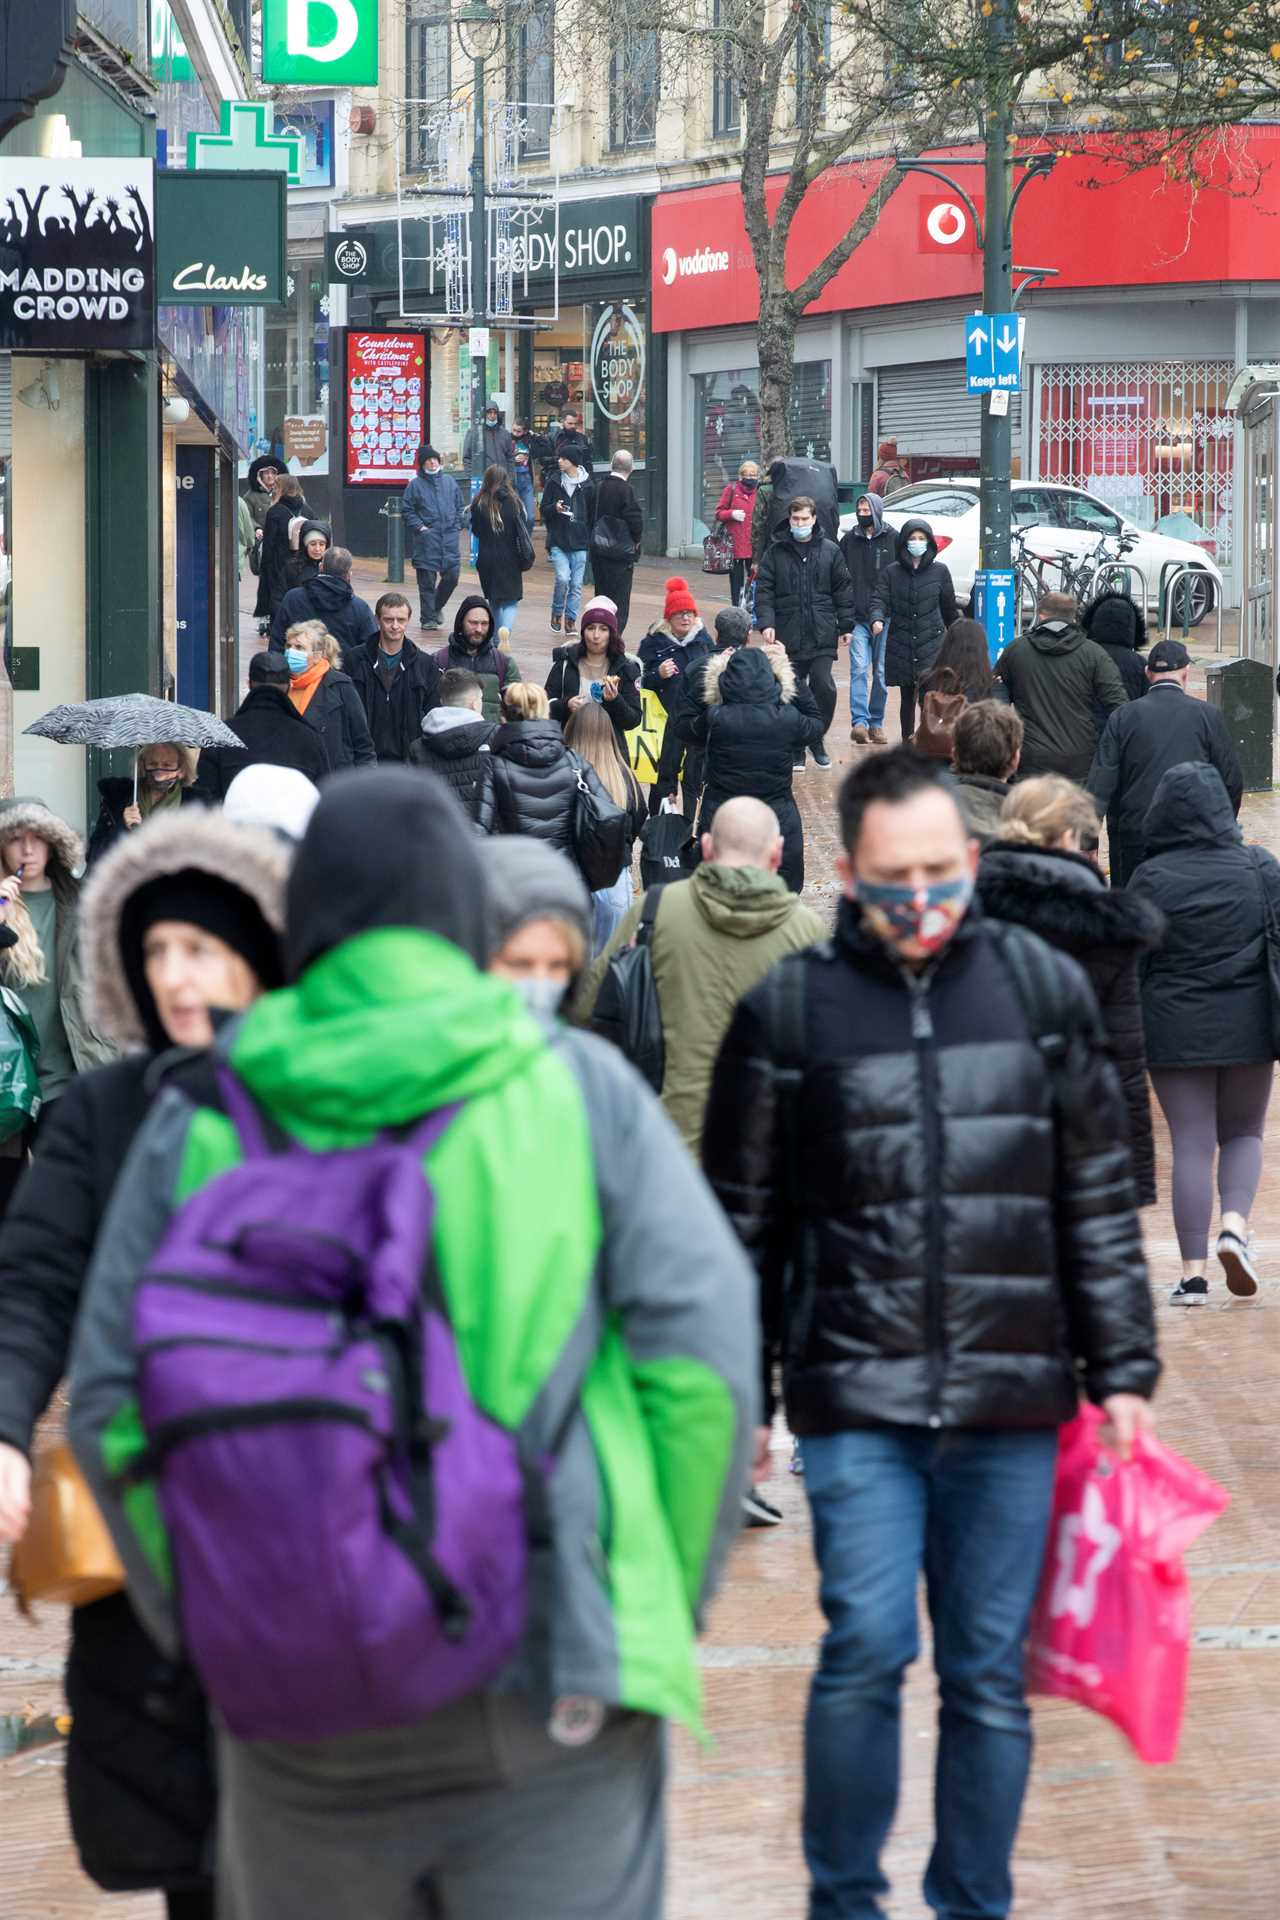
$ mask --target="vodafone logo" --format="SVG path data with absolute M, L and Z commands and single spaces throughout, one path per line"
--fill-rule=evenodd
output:
M 919 208 L 919 249 L 923 252 L 948 253 L 973 253 L 977 251 L 977 238 L 972 217 L 967 209 L 959 201 L 948 199 L 921 201 Z
M 673 247 L 668 246 L 662 252 L 661 279 L 665 286 L 672 286 L 678 278 L 699 277 L 729 271 L 730 257 L 729 252 L 707 248 L 687 255 L 678 255 Z

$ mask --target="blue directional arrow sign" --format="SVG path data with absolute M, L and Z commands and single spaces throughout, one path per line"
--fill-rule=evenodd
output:
M 1017 609 L 1016 574 L 1010 569 L 981 569 L 975 572 L 972 601 L 974 617 L 984 625 L 987 633 L 990 658 L 993 666 L 1005 648 L 1016 637 Z
M 968 316 L 965 322 L 966 383 L 969 394 L 979 394 L 996 390 L 1019 391 L 1021 334 L 1018 315 L 1011 313 L 994 315 L 976 314 Z

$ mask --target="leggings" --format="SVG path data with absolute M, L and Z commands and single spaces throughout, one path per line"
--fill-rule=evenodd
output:
M 834 662 L 830 656 L 820 655 L 805 665 L 793 664 L 797 687 L 808 686 L 813 695 L 823 723 L 824 735 L 832 723 L 837 702 L 837 694 L 833 678 Z
M 213 1888 L 197 1889 L 170 1892 L 166 1897 L 167 1920 L 215 1920 L 215 1898 Z
M 913 738 L 916 727 L 917 685 L 911 684 L 900 687 L 900 726 L 901 740 L 908 744 Z
M 1249 1216 L 1261 1177 L 1263 1161 L 1263 1131 L 1272 1084 L 1273 1062 L 1217 1068 L 1151 1068 L 1151 1080 L 1173 1137 L 1173 1215 L 1181 1256 L 1184 1262 L 1206 1261 L 1213 1202 L 1213 1170 L 1215 1149 L 1218 1155 L 1218 1188 L 1221 1211 Z

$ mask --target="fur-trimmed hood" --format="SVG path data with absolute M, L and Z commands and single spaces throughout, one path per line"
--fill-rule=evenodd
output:
M 90 1019 L 121 1048 L 154 1046 L 128 982 L 119 936 L 126 903 L 141 887 L 160 877 L 194 869 L 241 888 L 275 931 L 284 933 L 284 893 L 291 853 L 272 832 L 227 821 L 220 811 L 191 807 L 158 816 L 124 836 L 96 866 L 82 891 L 80 913 Z
M 79 873 L 85 865 L 85 847 L 80 835 L 38 798 L 20 796 L 0 802 L 0 844 L 26 831 L 31 831 L 46 841 L 54 859 L 64 869 L 67 880 Z
M 1125 891 L 1108 889 L 1089 861 L 1067 852 L 996 841 L 983 854 L 978 866 L 977 891 L 984 912 L 992 918 L 1029 928 L 1059 948 L 1075 955 L 1100 948 L 1148 951 L 1158 946 L 1164 934 L 1164 916 L 1146 900 Z
M 745 702 L 760 702 L 773 696 L 757 660 L 767 664 L 783 703 L 790 703 L 794 698 L 796 687 L 794 670 L 784 649 L 776 644 L 772 647 L 743 647 L 713 654 L 706 663 L 703 679 L 703 700 L 708 707 Z

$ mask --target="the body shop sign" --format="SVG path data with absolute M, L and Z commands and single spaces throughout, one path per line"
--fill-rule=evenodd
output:
M 112 159 L 0 159 L 0 348 L 58 353 L 100 349 L 147 350 L 156 344 L 153 170 L 152 161 Z
M 351 331 L 347 343 L 346 406 L 346 484 L 350 486 L 405 486 L 416 474 L 416 451 L 426 438 L 426 364 L 425 337 L 418 333 Z
M 621 422 L 633 413 L 643 397 L 645 366 L 644 326 L 637 314 L 629 304 L 617 303 L 605 307 L 594 329 L 591 362 L 591 382 L 595 404 L 606 418 Z

